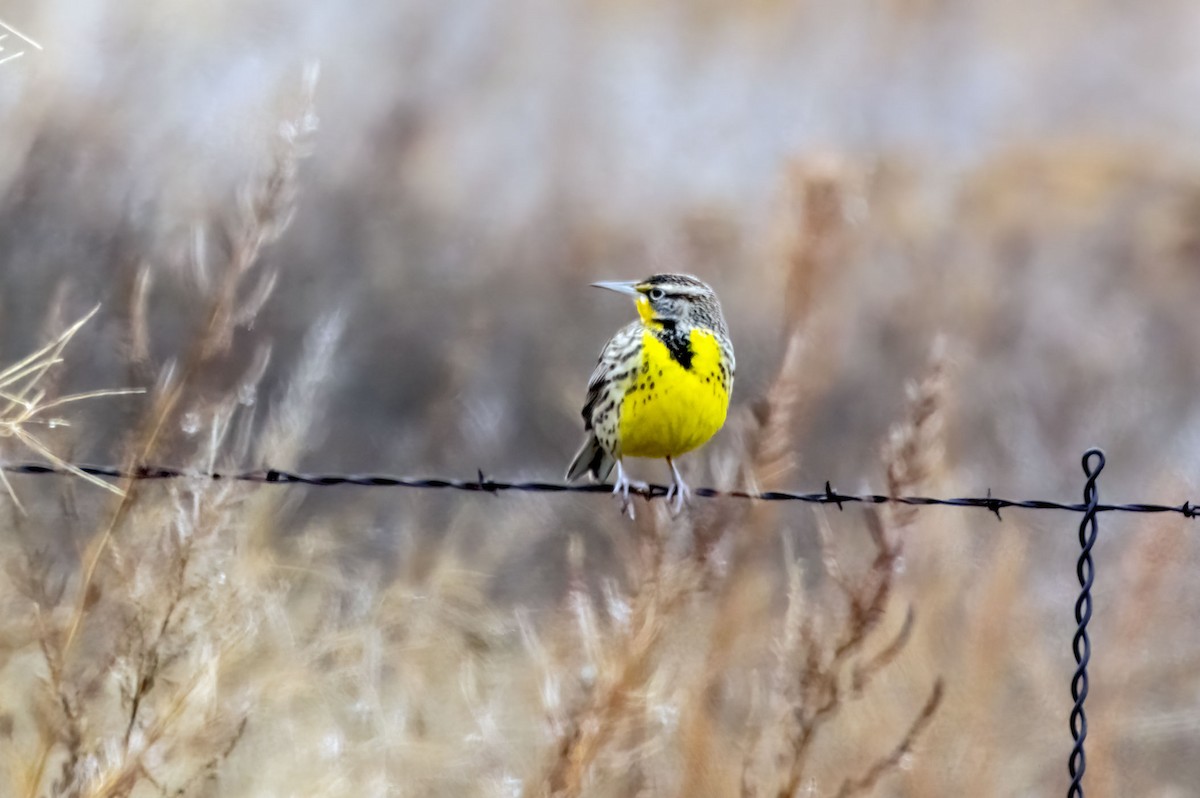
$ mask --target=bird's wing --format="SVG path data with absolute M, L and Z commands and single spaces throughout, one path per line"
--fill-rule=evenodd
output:
M 586 399 L 582 411 L 586 430 L 592 430 L 592 415 L 597 403 L 605 394 L 605 387 L 615 379 L 623 378 L 622 366 L 629 360 L 633 350 L 640 346 L 643 327 L 642 322 L 633 322 L 622 329 L 610 339 L 602 351 L 597 364 L 589 379 Z

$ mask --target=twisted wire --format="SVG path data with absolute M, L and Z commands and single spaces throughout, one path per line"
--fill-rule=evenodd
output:
M 1087 629 L 1093 610 L 1091 591 L 1094 581 L 1094 565 L 1091 553 L 1097 538 L 1098 524 L 1096 515 L 1099 506 L 1097 480 L 1105 465 L 1105 455 L 1098 449 L 1090 449 L 1083 455 L 1082 464 L 1087 480 L 1083 492 L 1086 509 L 1079 528 L 1079 539 L 1081 550 L 1076 569 L 1080 590 L 1074 612 L 1077 628 L 1073 638 L 1072 647 L 1077 666 L 1071 681 L 1071 695 L 1074 703 L 1070 714 L 1069 723 L 1073 744 L 1068 761 L 1068 770 L 1071 780 L 1068 790 L 1068 798 L 1084 798 L 1082 782 L 1086 768 L 1085 742 L 1087 735 L 1087 723 L 1084 705 L 1089 689 L 1087 670 L 1091 655 L 1091 645 Z
M 497 481 L 478 472 L 474 479 L 358 474 L 305 473 L 273 469 L 242 471 L 202 471 L 165 466 L 147 465 L 125 468 L 109 465 L 80 464 L 73 467 L 90 476 L 138 480 L 205 479 L 280 485 L 384 487 L 447 490 L 495 494 L 507 492 L 545 493 L 610 493 L 613 486 L 602 484 L 574 484 L 540 481 Z M 817 492 L 720 490 L 709 487 L 692 488 L 692 495 L 705 498 L 730 498 L 760 501 L 790 501 L 835 506 L 842 510 L 846 504 L 880 505 L 889 503 L 916 506 L 945 506 L 985 509 L 1001 519 L 1001 511 L 1009 509 L 1054 510 L 1092 515 L 1105 512 L 1138 513 L 1176 513 L 1188 518 L 1200 517 L 1200 507 L 1188 500 L 1179 505 L 1140 503 L 1112 504 L 1092 503 L 1086 494 L 1083 504 L 1031 499 L 1015 500 L 991 496 L 944 498 L 921 496 L 892 496 L 874 493 L 852 494 L 839 492 L 827 481 L 823 489 Z M 2 469 L 9 473 L 29 475 L 70 475 L 66 468 L 44 463 L 5 464 Z M 631 491 L 650 500 L 667 496 L 668 485 L 650 484 L 643 489 Z M 1088 456 L 1099 455 L 1098 450 L 1090 450 Z

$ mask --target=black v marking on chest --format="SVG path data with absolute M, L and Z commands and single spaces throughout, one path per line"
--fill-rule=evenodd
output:
M 691 370 L 694 353 L 691 343 L 690 335 L 686 332 L 679 330 L 673 326 L 656 332 L 656 336 L 667 348 L 671 358 L 686 370 Z

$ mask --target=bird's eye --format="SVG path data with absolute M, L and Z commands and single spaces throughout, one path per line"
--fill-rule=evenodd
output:
M 664 296 L 664 291 L 659 288 L 653 288 L 648 292 L 648 296 L 652 301 L 656 301 L 661 300 Z

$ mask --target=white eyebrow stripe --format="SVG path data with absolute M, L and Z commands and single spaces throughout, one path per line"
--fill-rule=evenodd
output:
M 660 283 L 648 283 L 649 288 L 659 288 L 669 292 L 680 293 L 691 293 L 702 294 L 706 292 L 705 286 L 681 283 L 662 282 Z

